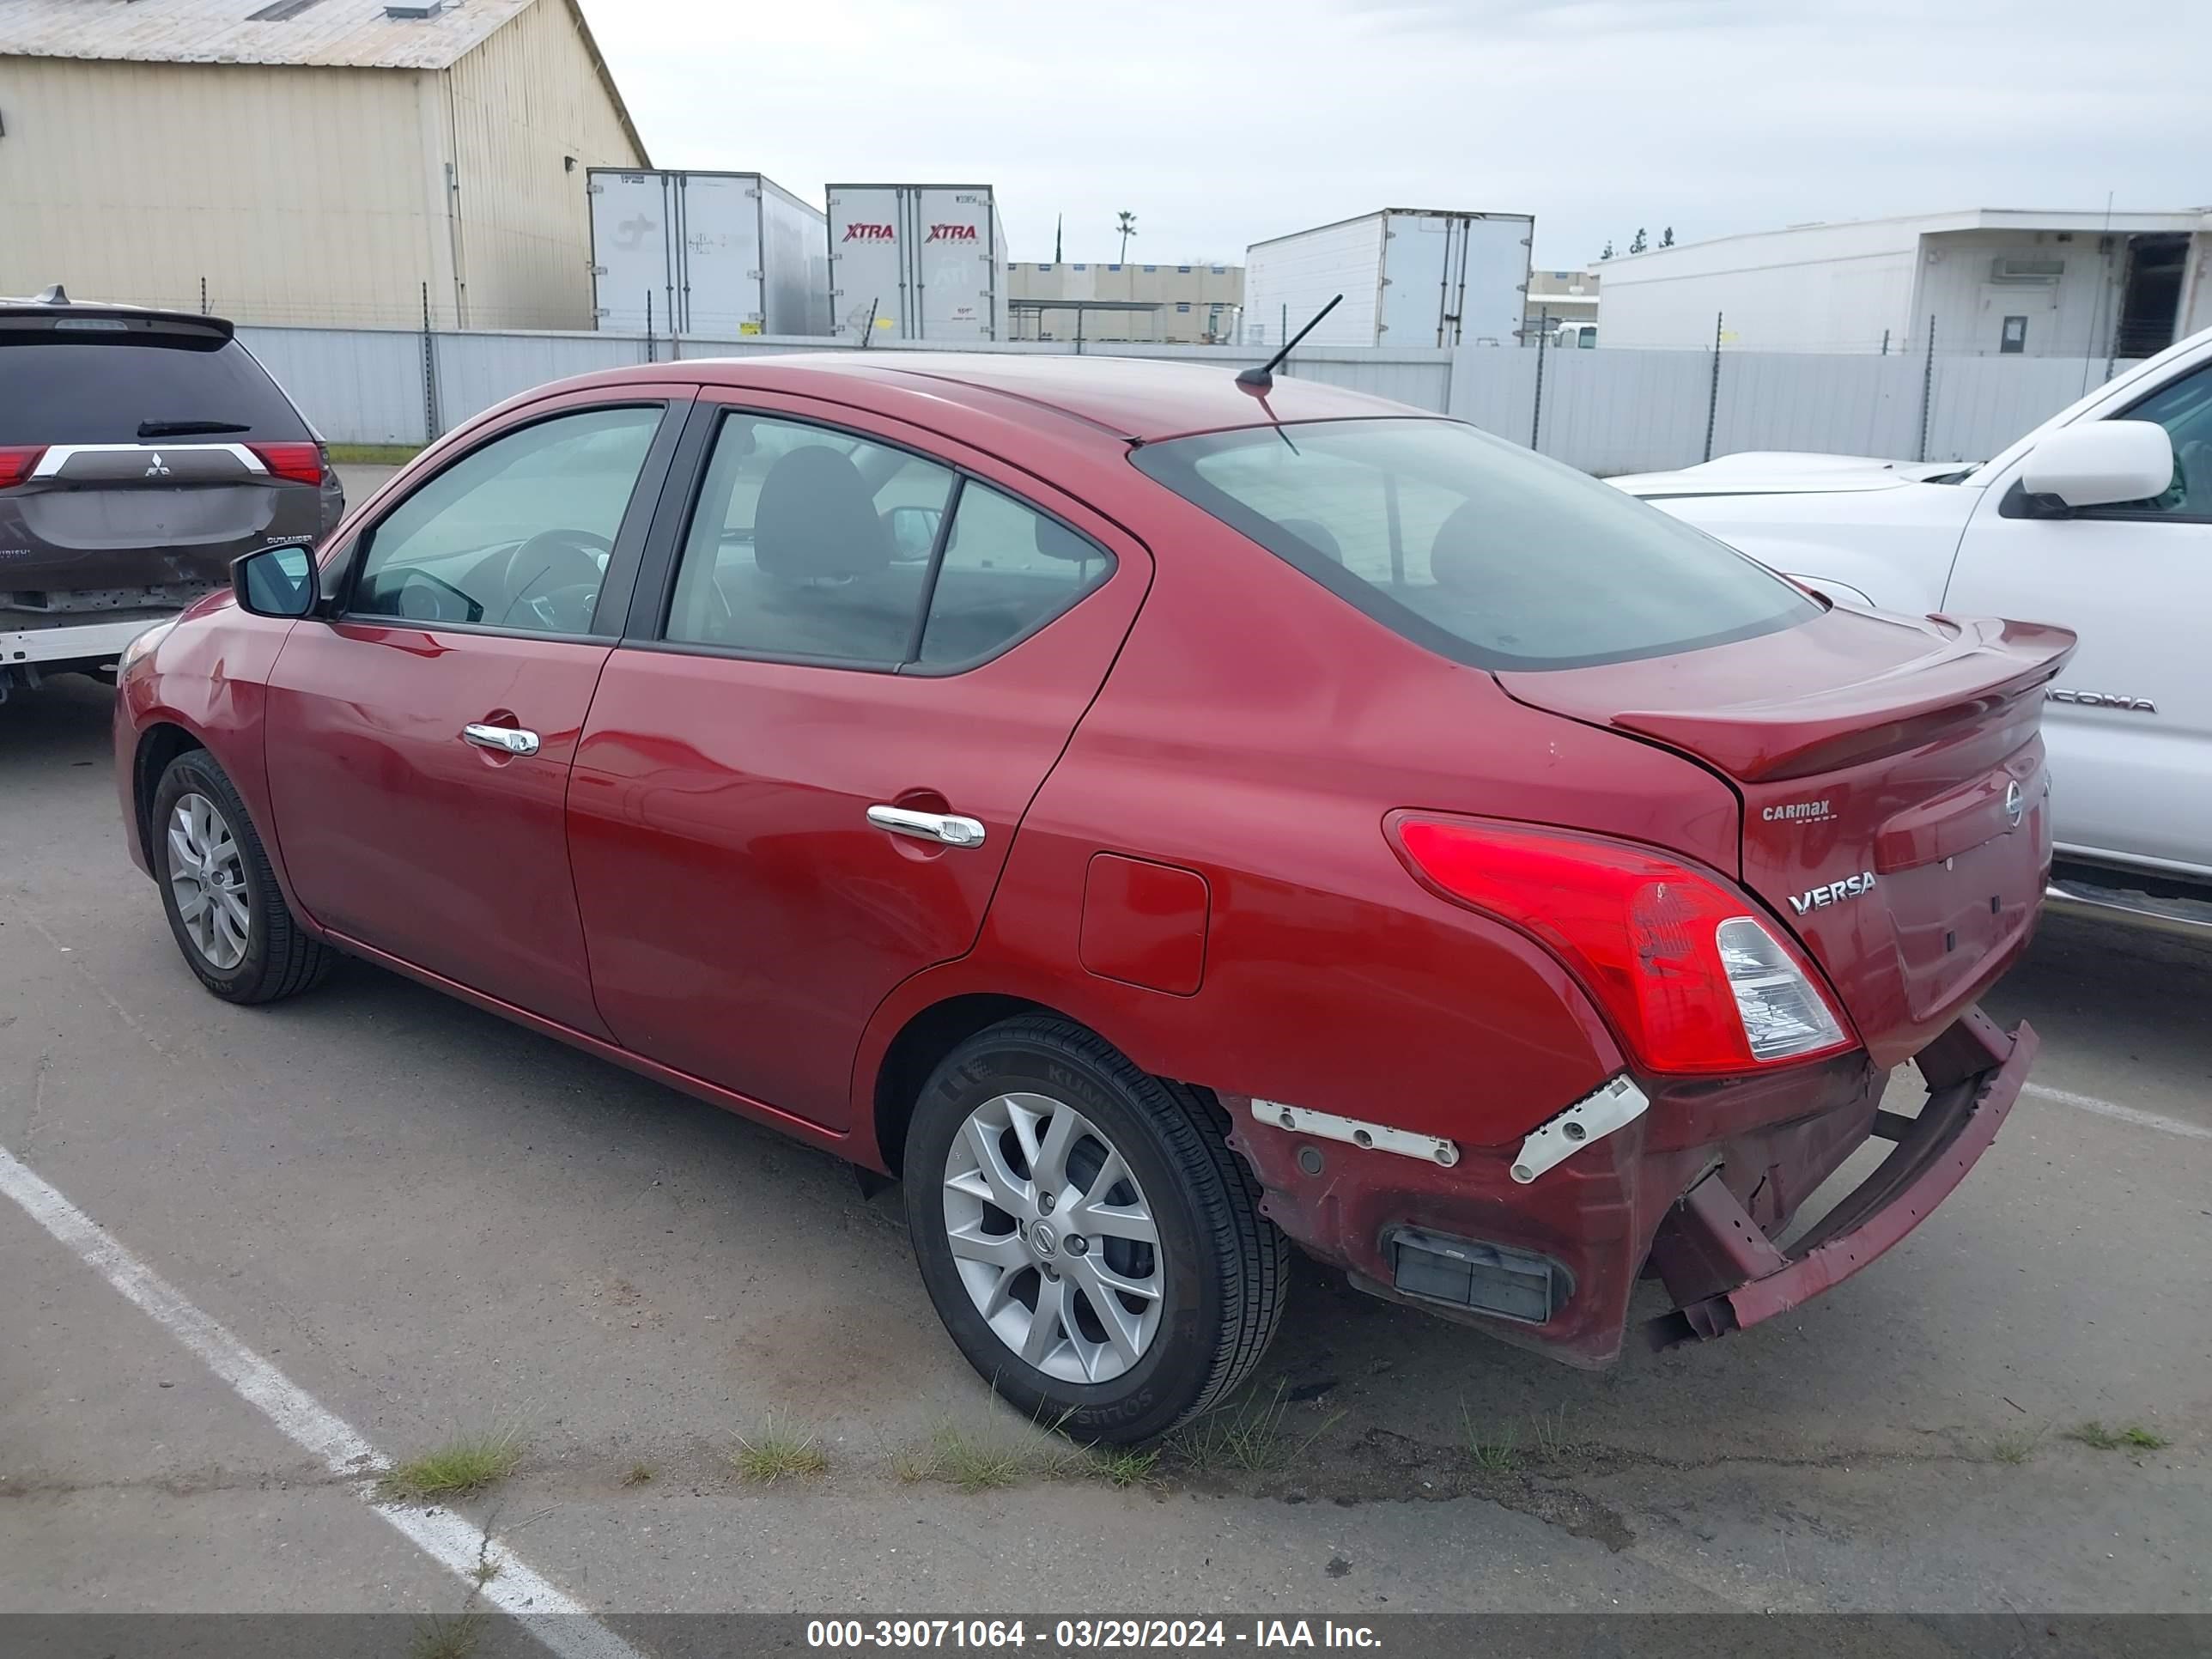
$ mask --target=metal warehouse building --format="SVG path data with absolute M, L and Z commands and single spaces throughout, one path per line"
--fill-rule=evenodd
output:
M 2148 356 L 2212 321 L 2212 211 L 2203 209 L 2162 212 L 2044 212 L 1985 209 L 1879 220 L 1802 225 L 1620 257 L 1603 264 L 1603 343 L 1609 346 L 1712 346 L 1718 315 L 1727 343 L 1750 349 L 1869 351 L 1921 349 L 1933 318 L 1936 350 L 1950 354 L 2132 358 Z
M 592 308 L 585 167 L 647 166 L 647 152 L 573 0 L 0 0 L 0 294 L 26 294 L 61 281 L 73 295 L 198 309 L 201 306 L 247 322 L 406 325 L 421 322 L 424 283 L 434 322 L 450 326 L 588 329 Z

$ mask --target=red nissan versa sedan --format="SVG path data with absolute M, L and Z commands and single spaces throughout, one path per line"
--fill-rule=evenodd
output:
M 1213 1404 L 1257 1363 L 1282 1314 L 1289 1244 L 1346 1269 L 1355 1284 L 1595 1367 L 1617 1357 L 1638 1275 L 1657 1275 L 1676 1306 L 1654 1335 L 1706 1338 L 1760 1322 L 1868 1265 L 1940 1203 L 1990 1142 L 2024 1083 L 2034 1037 L 1998 1031 L 1973 1003 L 2027 941 L 2051 854 L 2039 702 L 2073 638 L 2051 627 L 1844 611 L 1637 501 L 1462 424 L 1310 382 L 1249 391 L 1223 371 L 1121 360 L 874 354 L 646 365 L 537 390 L 451 434 L 350 514 L 318 551 L 273 546 L 239 560 L 233 586 L 132 645 L 116 708 L 120 802 L 188 965 L 217 996 L 257 1003 L 307 989 L 340 951 L 377 963 L 882 1172 L 902 1175 L 920 1272 L 955 1342 L 1006 1397 L 1101 1441 L 1142 1440 Z M 1775 1243 L 1805 1197 L 1871 1135 L 1895 1143 L 1876 1173 L 1788 1249 Z M 1929 1090 L 1917 1117 L 1880 1109 L 1887 1075 L 1914 1060 Z

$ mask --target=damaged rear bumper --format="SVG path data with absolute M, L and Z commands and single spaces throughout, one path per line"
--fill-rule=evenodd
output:
M 1881 1109 L 1887 1075 L 1860 1052 L 1767 1075 L 1644 1083 L 1649 1106 L 1554 1164 L 1514 1176 L 1524 1143 L 1453 1146 L 1449 1160 L 1318 1138 L 1301 1118 L 1285 1124 L 1231 1096 L 1232 1144 L 1248 1158 L 1264 1189 L 1262 1211 L 1311 1255 L 1343 1268 L 1356 1288 L 1465 1323 L 1582 1368 L 1605 1367 L 1620 1356 L 1639 1279 L 1661 1278 L 1674 1310 L 1648 1328 L 1658 1344 L 1724 1335 L 1799 1305 L 1874 1261 L 1927 1217 L 1987 1149 L 2019 1095 L 2038 1047 L 2027 1024 L 2009 1035 L 1971 1007 L 1915 1057 L 1930 1092 L 1916 1117 Z M 1777 1245 L 1796 1212 L 1869 1139 L 1895 1143 L 1878 1169 L 1787 1251 Z
M 2023 1022 L 2009 1036 L 1975 1008 L 1971 1009 L 1915 1059 L 1930 1091 L 1916 1117 L 1878 1112 L 1871 1133 L 1894 1144 L 1885 1160 L 1786 1252 L 1771 1243 L 1715 1170 L 1691 1189 L 1662 1224 L 1653 1243 L 1652 1262 L 1680 1306 L 1648 1328 L 1655 1347 L 1725 1335 L 1795 1308 L 1860 1271 L 1902 1240 L 1953 1191 L 1990 1145 L 2019 1096 L 2039 1045 L 2033 1028 Z

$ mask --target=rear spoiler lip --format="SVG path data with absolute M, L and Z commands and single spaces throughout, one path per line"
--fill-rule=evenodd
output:
M 1763 708 L 1753 705 L 1705 711 L 1632 710 L 1613 714 L 1609 724 L 1698 756 L 1744 782 L 1765 782 L 1829 771 L 1911 748 L 1962 719 L 1985 718 L 2054 680 L 2075 651 L 2078 638 L 2071 630 L 2047 624 L 1941 617 L 1935 619 L 1959 631 L 1956 648 L 1944 657 L 1906 665 L 1911 678 L 1927 683 L 1906 697 L 1884 698 L 1880 680 L 1863 682 Z
M 120 305 L 78 304 L 53 305 L 0 300 L 0 331 L 19 333 L 33 331 L 25 324 L 53 325 L 68 319 L 111 320 L 148 325 L 149 330 L 190 331 L 215 335 L 227 340 L 235 337 L 235 325 L 230 319 L 216 316 Z

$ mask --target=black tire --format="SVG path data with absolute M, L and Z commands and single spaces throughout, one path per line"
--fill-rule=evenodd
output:
M 1196 1090 L 1146 1074 L 1093 1033 L 1066 1019 L 1044 1015 L 1012 1018 L 968 1039 L 943 1060 L 923 1090 L 908 1127 L 903 1172 L 909 1228 L 923 1280 L 954 1342 L 993 1388 L 1018 1410 L 1082 1443 L 1143 1443 L 1218 1404 L 1258 1364 L 1279 1324 L 1288 1280 L 1288 1240 L 1259 1213 L 1260 1189 L 1244 1164 L 1225 1145 L 1226 1123 L 1216 1103 Z M 1158 1278 L 1163 1292 L 1157 1328 L 1140 1356 L 1120 1376 L 1092 1384 L 1056 1377 L 1027 1362 L 992 1328 L 961 1279 L 948 1236 L 945 1171 L 954 1139 L 976 1109 L 1004 1094 L 1039 1094 L 1075 1108 L 1122 1157 L 1150 1208 L 1158 1237 Z
M 208 990 L 227 1001 L 258 1005 L 295 995 L 321 981 L 335 959 L 335 952 L 305 931 L 290 913 L 259 836 L 239 793 L 219 765 L 204 750 L 190 750 L 171 761 L 156 786 L 149 822 L 148 850 L 171 930 L 185 961 Z M 172 879 L 173 853 L 169 830 L 179 802 L 192 793 L 204 797 L 218 810 L 235 844 L 248 913 L 243 958 L 227 967 L 214 961 L 197 945 L 182 916 Z

